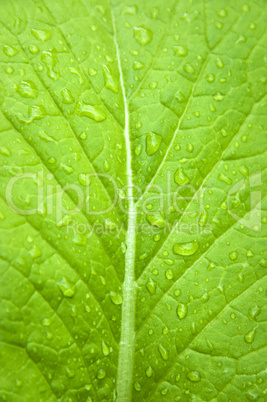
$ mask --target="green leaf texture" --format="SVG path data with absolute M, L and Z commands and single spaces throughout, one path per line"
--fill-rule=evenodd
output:
M 267 17 L 265 0 L 124 0 L 0 0 L 0 276 L 0 401 L 14 402 L 95 401 L 220 401 L 267 401 L 266 332 L 267 204 L 266 31 Z

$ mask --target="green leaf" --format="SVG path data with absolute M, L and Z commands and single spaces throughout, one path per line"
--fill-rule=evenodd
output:
M 117 0 L 0 0 L 0 165 L 1 175 L 0 198 L 0 329 L 0 401 L 113 401 L 266 401 L 266 298 L 267 238 L 266 33 L 266 1 L 257 0 L 151 1 L 121 2 Z

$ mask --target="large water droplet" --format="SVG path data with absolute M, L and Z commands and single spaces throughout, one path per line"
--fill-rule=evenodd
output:
M 189 372 L 188 372 L 186 376 L 190 381 L 195 382 L 199 382 L 201 379 L 199 372 L 195 371 L 191 371 Z
M 122 304 L 123 299 L 121 295 L 121 294 L 113 292 L 110 292 L 110 297 L 113 304 L 118 305 Z
M 18 50 L 14 47 L 12 46 L 6 45 L 3 47 L 3 51 L 8 57 L 12 57 L 16 55 L 19 51 L 20 50 Z
M 160 354 L 163 359 L 164 360 L 168 360 L 168 351 L 160 344 L 159 343 L 158 349 Z
M 187 46 L 174 46 L 174 55 L 177 56 L 181 56 L 183 57 L 187 55 L 188 53 L 188 51 Z
M 42 105 L 38 106 L 33 105 L 28 107 L 28 116 L 26 117 L 22 116 L 21 112 L 20 114 L 19 112 L 18 117 L 19 122 L 26 124 L 30 124 L 31 123 L 36 119 L 41 119 L 46 116 L 46 111 Z
M 60 92 L 61 93 L 62 101 L 62 102 L 66 104 L 70 104 L 74 103 L 74 99 L 69 89 L 67 88 L 63 88 Z
M 58 286 L 64 296 L 70 298 L 74 296 L 75 292 L 75 286 L 65 277 L 64 276 L 60 282 L 58 282 Z
M 150 277 L 147 282 L 146 286 L 149 292 L 153 295 L 156 293 L 156 289 L 157 285 Z
M 177 312 L 177 316 L 178 314 L 179 319 L 182 319 L 186 317 L 187 313 L 187 305 L 183 303 L 178 303 Z
M 108 356 L 110 352 L 110 349 L 109 348 L 103 340 L 102 343 L 102 351 L 104 355 L 104 356 Z
M 256 332 L 256 328 L 254 328 L 254 329 L 247 333 L 244 337 L 245 341 L 248 343 L 252 343 L 254 341 Z
M 165 227 L 165 221 L 163 215 L 159 212 L 157 212 L 152 215 L 146 215 L 146 218 L 147 220 L 151 225 L 161 229 Z
M 140 26 L 138 27 L 134 27 L 134 37 L 140 45 L 144 46 L 145 45 L 151 42 L 153 38 L 153 32 L 148 28 L 144 26 Z
M 203 208 L 200 218 L 198 224 L 199 222 L 199 226 L 204 227 L 207 221 L 208 217 L 208 213 L 206 209 L 204 208 Z
M 80 116 L 85 116 L 90 118 L 96 121 L 96 122 L 100 122 L 106 119 L 106 117 L 105 115 L 100 108 L 101 107 L 95 106 L 91 106 L 93 105 L 86 104 L 81 101 L 77 104 L 76 113 Z
M 34 82 L 30 81 L 21 81 L 20 83 L 15 85 L 15 89 L 19 94 L 21 96 L 25 98 L 31 98 L 35 99 L 38 95 L 38 92 Z
M 39 40 L 43 42 L 51 38 L 52 34 L 52 32 L 47 30 L 44 30 L 32 29 L 31 32 L 34 37 Z
M 174 180 L 178 185 L 182 186 L 187 184 L 190 183 L 190 179 L 189 178 L 184 171 L 185 170 L 181 167 L 179 168 L 178 168 L 174 175 Z
M 198 241 L 192 241 L 194 242 L 182 243 L 175 243 L 173 247 L 173 250 L 174 254 L 185 256 L 189 256 L 194 254 L 198 249 Z
M 160 146 L 162 139 L 163 138 L 159 135 L 152 132 L 148 132 L 146 136 L 146 151 L 149 156 L 150 156 L 156 153 L 158 150 Z
M 153 370 L 151 366 L 149 366 L 146 370 L 146 375 L 149 379 L 153 374 Z
M 58 61 L 58 60 L 54 51 L 43 51 L 41 55 L 41 59 L 44 63 L 47 69 L 47 76 L 52 79 L 56 81 L 59 77 L 59 70 L 60 69 L 56 68 Z
M 115 93 L 118 93 L 119 89 L 118 87 L 118 83 L 116 78 L 112 72 L 109 66 L 105 65 L 103 65 L 103 70 L 105 81 L 105 87 L 109 89 Z

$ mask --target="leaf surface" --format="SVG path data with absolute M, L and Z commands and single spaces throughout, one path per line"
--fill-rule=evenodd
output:
M 127 2 L 98 0 L 0 0 L 0 172 L 1 176 L 0 197 L 0 330 L 0 401 L 113 401 L 266 401 L 266 270 L 267 266 L 266 87 L 266 1 L 233 1 L 143 1 Z

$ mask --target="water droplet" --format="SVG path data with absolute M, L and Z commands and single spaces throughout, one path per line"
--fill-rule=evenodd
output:
M 193 74 L 195 73 L 195 69 L 194 68 L 190 63 L 186 63 L 183 68 L 185 72 L 190 73 L 188 74 Z
M 42 251 L 41 250 L 37 245 L 33 245 L 33 246 L 29 252 L 29 253 L 33 259 L 40 257 L 42 255 Z
M 31 98 L 35 99 L 38 95 L 38 92 L 34 82 L 30 81 L 21 81 L 20 83 L 15 85 L 15 89 L 19 94 L 21 96 L 25 98 Z
M 5 45 L 3 48 L 3 52 L 9 57 L 13 57 L 20 51 L 18 50 L 14 47 L 13 46 Z
M 194 145 L 190 143 L 188 144 L 187 145 L 187 151 L 191 153 L 192 153 L 194 149 Z M 198 115 L 197 117 L 199 117 Z
M 223 60 L 219 57 L 217 57 L 216 60 L 216 64 L 218 68 L 223 68 L 224 66 Z
M 50 326 L 51 324 L 51 319 L 49 318 L 44 318 L 42 321 L 42 325 L 45 326 Z
M 147 288 L 150 293 L 150 294 L 154 295 L 156 292 L 157 284 L 150 278 L 149 278 L 146 285 Z
M 101 380 L 105 378 L 106 374 L 105 370 L 101 369 L 98 371 L 97 378 Z
M 180 243 L 175 243 L 173 247 L 173 250 L 174 254 L 178 255 L 187 256 L 193 255 L 198 249 L 199 243 L 198 245 L 198 241 L 192 241 L 194 242 Z
M 224 95 L 220 92 L 219 91 L 217 92 L 213 95 L 214 100 L 219 101 L 223 100 L 224 99 Z
M 19 122 L 26 124 L 30 124 L 31 123 L 36 119 L 38 120 L 43 118 L 46 114 L 46 111 L 42 105 L 38 106 L 33 105 L 28 107 L 28 115 L 26 118 L 20 113 L 19 112 L 17 119 L 18 117 Z
M 153 370 L 151 366 L 149 366 L 146 370 L 146 375 L 149 379 L 153 374 Z
M 141 390 L 141 385 L 137 382 L 135 382 L 134 385 L 135 390 L 138 392 L 142 391 Z
M 176 183 L 181 186 L 185 185 L 191 182 L 189 178 L 184 171 L 185 170 L 181 167 L 179 168 L 178 168 L 174 175 L 174 179 L 175 183 Z
M 168 269 L 165 273 L 166 278 L 169 279 L 173 279 L 174 274 L 173 273 L 172 269 Z
M 266 268 L 267 266 L 267 259 L 266 258 L 262 258 L 259 262 L 260 266 L 264 268 Z
M 198 223 L 200 227 L 204 227 L 206 224 L 208 217 L 208 213 L 206 209 L 204 207 L 203 209 Z
M 187 55 L 188 53 L 188 51 L 187 46 L 174 46 L 174 54 L 175 56 L 179 56 L 183 57 Z
M 214 82 L 215 78 L 215 75 L 212 73 L 208 73 L 206 76 L 206 80 L 210 83 Z
M 178 303 L 177 312 L 177 314 L 180 320 L 186 317 L 187 313 L 187 305 L 183 303 Z
M 226 175 L 224 173 L 220 172 L 218 176 L 218 178 L 219 180 L 224 182 L 229 185 L 232 184 L 232 179 L 231 179 Z
M 44 63 L 47 69 L 47 76 L 52 79 L 56 81 L 59 77 L 59 70 L 57 66 L 58 60 L 54 51 L 43 51 L 41 55 L 41 59 Z
M 134 37 L 140 45 L 144 46 L 151 42 L 153 38 L 153 32 L 148 28 L 144 26 L 140 26 L 138 27 L 134 27 Z
M 104 356 L 108 356 L 110 354 L 110 350 L 109 348 L 103 340 L 102 343 L 102 351 L 104 355 Z
M 69 89 L 68 88 L 64 88 L 59 92 L 61 93 L 62 101 L 65 104 L 70 104 L 74 103 L 74 99 Z
M 121 294 L 113 292 L 110 292 L 110 297 L 113 304 L 118 305 L 122 304 L 123 299 L 121 295 Z
M 33 54 L 37 54 L 40 50 L 39 49 L 36 45 L 29 45 L 28 47 L 29 51 Z
M 90 183 L 90 179 L 88 174 L 79 174 L 79 177 L 78 178 L 81 185 L 85 187 L 89 185 Z
M 0 147 L 0 154 L 2 154 L 2 155 L 10 157 L 11 156 L 11 152 L 10 151 L 7 147 L 3 146 L 4 147 Z
M 89 68 L 88 71 L 89 75 L 92 76 L 96 75 L 97 74 L 97 70 L 93 68 Z
M 135 148 L 135 155 L 138 156 L 141 154 L 142 149 L 142 145 L 140 144 L 138 144 Z
M 100 122 L 106 119 L 106 117 L 105 115 L 100 108 L 101 107 L 95 106 L 91 106 L 93 105 L 86 104 L 81 101 L 77 104 L 76 113 L 80 116 L 85 116 L 90 118 L 96 121 L 96 122 Z
M 50 39 L 52 35 L 52 32 L 47 30 L 44 30 L 32 29 L 31 32 L 34 37 L 39 40 L 43 42 Z
M 163 138 L 159 135 L 152 132 L 148 132 L 146 136 L 146 151 L 149 156 L 150 156 L 156 153 L 158 150 L 160 146 L 162 139 Z
M 134 61 L 133 64 L 133 69 L 137 70 L 141 70 L 140 69 L 144 68 L 144 64 L 143 63 L 138 61 Z
M 164 360 L 168 360 L 168 351 L 160 344 L 159 343 L 158 349 L 160 354 L 163 359 Z
M 65 297 L 71 298 L 74 296 L 75 292 L 75 286 L 65 277 L 64 276 L 60 282 L 58 282 L 58 286 L 62 293 Z
M 161 229 L 165 227 L 165 221 L 163 215 L 159 212 L 157 212 L 152 215 L 146 215 L 146 218 L 147 220 L 151 225 Z
M 105 65 L 103 65 L 103 69 L 105 81 L 105 87 L 109 89 L 115 93 L 118 93 L 119 91 L 118 83 L 116 78 L 112 72 L 109 66 Z
M 232 251 L 229 255 L 230 259 L 234 261 L 235 260 L 238 258 L 238 252 L 236 251 Z
M 199 382 L 201 379 L 199 372 L 195 371 L 191 371 L 189 372 L 188 372 L 186 376 L 190 381 L 195 382 Z
M 256 332 L 256 328 L 254 328 L 254 329 L 247 333 L 244 337 L 245 341 L 248 343 L 252 343 L 254 341 Z

